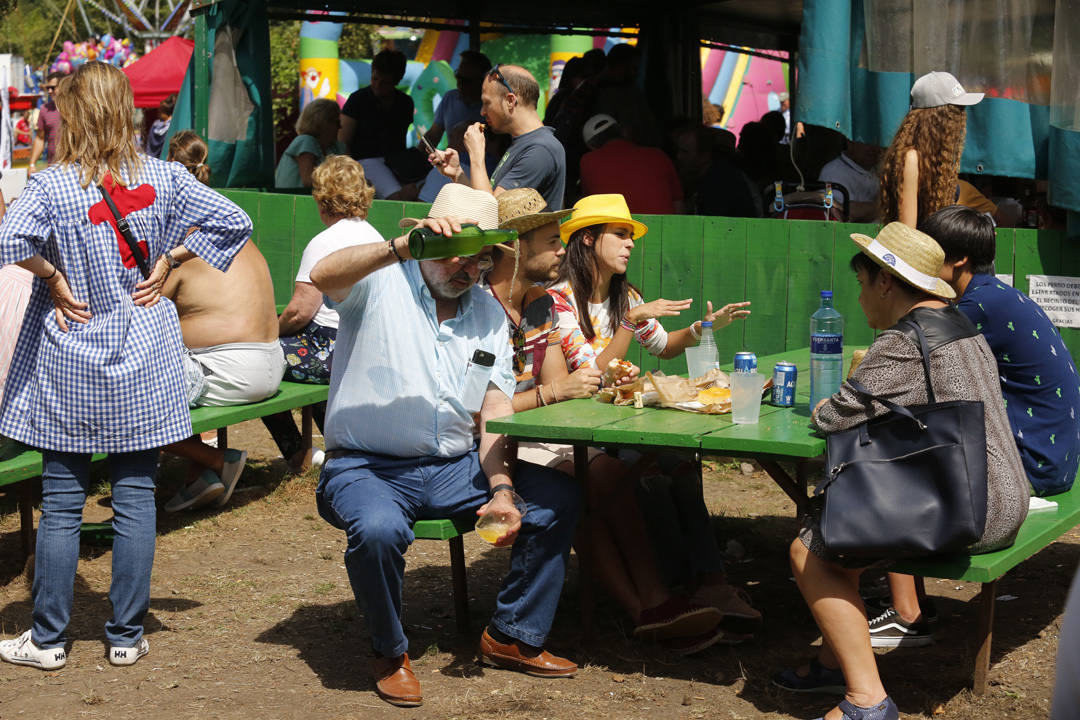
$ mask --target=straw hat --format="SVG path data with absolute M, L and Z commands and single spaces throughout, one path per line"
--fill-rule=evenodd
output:
M 612 223 L 629 224 L 633 229 L 633 239 L 638 239 L 649 230 L 646 225 L 631 218 L 630 211 L 622 194 L 599 194 L 584 197 L 575 204 L 570 218 L 561 224 L 560 233 L 563 242 L 567 243 L 571 235 L 579 229 L 599 224 Z
M 494 195 L 488 192 L 477 190 L 461 184 L 449 183 L 442 187 L 426 216 L 428 218 L 451 217 L 474 220 L 481 229 L 488 230 L 497 229 L 499 225 L 499 205 Z M 404 218 L 398 224 L 402 228 L 412 227 L 421 221 L 416 218 Z
M 550 212 L 542 212 L 548 206 L 542 195 L 533 188 L 514 188 L 500 194 L 497 199 L 500 229 L 513 229 L 522 235 L 544 225 L 561 220 L 572 212 L 570 209 Z
M 892 222 L 885 226 L 875 238 L 857 233 L 850 234 L 851 238 L 867 256 L 880 266 L 913 286 L 939 298 L 955 299 L 955 291 L 939 277 L 945 258 L 944 251 L 933 238 L 901 222 Z

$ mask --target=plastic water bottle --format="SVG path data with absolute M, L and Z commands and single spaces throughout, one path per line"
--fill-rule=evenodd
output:
M 838 391 L 843 379 L 843 316 L 833 308 L 832 291 L 824 290 L 820 294 L 820 307 L 810 317 L 810 408 L 813 409 L 821 399 L 829 397 Z
M 704 364 L 707 360 L 708 368 L 719 368 L 719 358 L 718 349 L 716 345 L 713 330 L 713 323 L 710 321 L 702 321 L 701 326 L 701 336 L 698 345 L 698 354 Z

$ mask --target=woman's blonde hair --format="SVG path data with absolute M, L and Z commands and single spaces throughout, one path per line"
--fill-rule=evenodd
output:
M 329 155 L 312 173 L 312 196 L 321 212 L 329 217 L 337 217 L 366 219 L 375 194 L 374 188 L 368 184 L 361 164 L 350 157 L 341 155 Z
M 309 102 L 300 113 L 295 129 L 298 135 L 316 135 L 320 129 L 328 125 L 333 125 L 336 129 L 339 123 L 340 109 L 337 103 L 333 100 L 325 98 L 320 98 Z
M 208 155 L 208 149 L 201 137 L 192 130 L 181 130 L 170 139 L 167 160 L 179 162 L 201 182 L 208 185 L 211 173 L 210 169 L 206 162 Z
M 57 131 L 57 147 L 56 162 L 62 165 L 79 164 L 80 183 L 85 187 L 91 184 L 100 184 L 107 173 L 117 184 L 125 186 L 134 181 L 142 164 L 136 143 L 136 134 L 133 122 L 134 114 L 133 92 L 127 77 L 121 70 L 109 64 L 95 61 L 83 64 L 73 73 L 60 81 L 54 99 L 62 120 Z
M 880 197 L 882 222 L 886 224 L 899 219 L 899 208 L 906 151 L 914 147 L 918 154 L 918 202 L 917 219 L 921 221 L 936 211 L 953 204 L 956 198 L 959 167 L 966 133 L 966 116 L 964 107 L 949 104 L 936 107 L 910 110 L 903 120 L 883 158 L 880 180 Z

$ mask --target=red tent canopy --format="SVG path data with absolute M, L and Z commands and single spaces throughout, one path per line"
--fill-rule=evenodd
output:
M 134 103 L 137 108 L 155 108 L 170 94 L 179 92 L 194 48 L 194 41 L 178 37 L 171 37 L 134 63 L 123 69 L 128 77 L 134 92 Z

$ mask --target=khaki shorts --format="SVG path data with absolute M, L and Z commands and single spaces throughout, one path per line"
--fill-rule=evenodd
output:
M 574 446 L 551 443 L 533 442 L 518 442 L 518 459 L 527 462 L 554 469 L 565 463 L 573 465 L 574 457 Z M 593 447 L 587 447 L 589 463 L 604 453 L 600 449 Z

